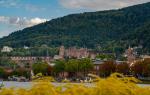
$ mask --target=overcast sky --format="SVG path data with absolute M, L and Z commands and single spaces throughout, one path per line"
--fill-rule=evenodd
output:
M 23 29 L 23 28 L 35 25 L 49 20 L 53 18 L 55 18 L 69 14 L 76 13 L 86 12 L 91 11 L 98 11 L 103 10 L 116 9 L 133 5 L 138 4 L 144 3 L 146 2 L 150 2 L 150 0 L 0 0 L 0 37 L 6 36 L 11 33 L 17 30 Z

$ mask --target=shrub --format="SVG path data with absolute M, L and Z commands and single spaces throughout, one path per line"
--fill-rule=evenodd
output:
M 46 77 L 46 79 L 43 78 L 43 81 L 38 82 L 34 83 L 33 87 L 29 89 L 24 89 L 18 88 L 20 89 L 5 88 L 1 89 L 0 94 L 1 95 L 149 95 L 150 91 L 150 86 L 149 88 L 141 87 L 138 86 L 134 83 L 138 81 L 134 78 L 130 78 L 122 76 L 124 75 L 116 74 L 114 74 L 109 77 L 105 79 L 103 79 L 96 77 L 98 81 L 92 85 L 90 87 L 83 84 L 71 84 L 71 83 L 59 86 L 55 86 L 53 85 L 48 81 L 46 80 L 50 80 Z M 95 77 L 94 75 L 93 77 Z

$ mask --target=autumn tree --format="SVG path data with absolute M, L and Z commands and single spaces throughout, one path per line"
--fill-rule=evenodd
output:
M 116 72 L 126 75 L 129 74 L 130 69 L 128 64 L 126 63 L 119 63 L 121 64 L 117 64 L 116 68 Z
M 100 67 L 100 76 L 105 77 L 110 76 L 110 74 L 114 73 L 116 70 L 116 63 L 113 61 L 107 61 L 103 63 Z
M 139 77 L 137 76 L 149 77 L 150 75 L 150 59 L 145 59 L 138 61 L 136 63 L 135 62 L 131 68 L 132 73 L 136 76 Z

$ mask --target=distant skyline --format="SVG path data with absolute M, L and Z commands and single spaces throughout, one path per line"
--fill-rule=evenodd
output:
M 15 31 L 31 26 L 44 22 L 50 20 L 54 18 L 61 17 L 65 15 L 76 13 L 88 12 L 95 11 L 108 10 L 112 9 L 116 9 L 125 7 L 133 5 L 138 4 L 149 2 L 150 2 L 150 0 L 0 0 L 0 38 L 4 36 L 6 36 Z

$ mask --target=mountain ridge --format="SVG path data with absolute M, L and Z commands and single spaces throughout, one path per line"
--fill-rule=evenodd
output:
M 34 46 L 40 46 L 43 44 L 45 44 L 52 47 L 57 47 L 61 45 L 63 45 L 67 47 L 74 46 L 81 47 L 94 48 L 98 48 L 99 46 L 104 49 L 110 50 L 111 52 L 114 48 L 117 50 L 123 50 L 129 46 L 129 45 L 134 46 L 142 45 L 145 51 L 149 51 L 150 44 L 148 42 L 150 39 L 148 36 L 150 33 L 150 28 L 149 30 L 150 22 L 150 2 L 142 4 L 141 4 L 128 7 L 116 10 L 99 11 L 95 12 L 88 12 L 77 14 L 73 14 L 62 17 L 55 19 L 53 19 L 44 23 L 15 32 L 6 37 L 0 39 L 0 46 L 9 45 L 7 46 L 18 47 L 23 47 L 24 45 L 33 47 Z

